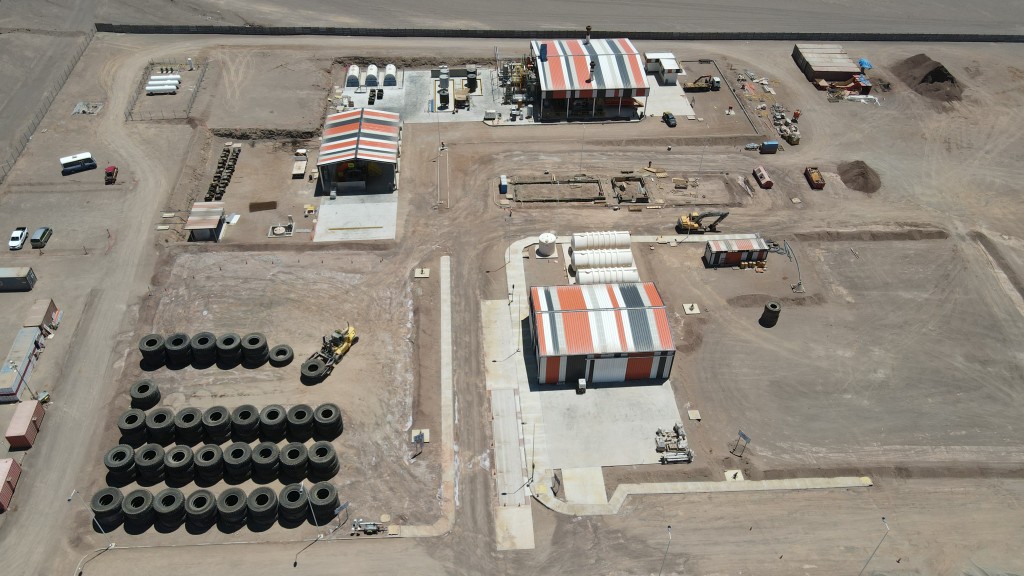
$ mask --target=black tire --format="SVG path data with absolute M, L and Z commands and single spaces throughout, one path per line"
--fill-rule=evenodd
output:
M 338 457 L 333 445 L 325 441 L 318 441 L 309 447 L 308 452 L 308 460 L 309 478 L 316 480 L 326 480 L 335 476 L 340 469 L 340 465 Z
M 329 482 L 324 481 L 315 483 L 309 490 L 308 501 L 317 517 L 317 523 L 323 522 L 323 519 L 332 517 L 334 509 L 337 507 L 339 501 L 337 488 Z
M 325 364 L 320 359 L 310 359 L 303 363 L 300 370 L 303 377 L 311 381 L 316 381 L 322 378 L 326 370 Z
M 151 380 L 141 380 L 132 385 L 130 389 L 131 407 L 143 410 L 149 410 L 157 405 L 161 397 L 159 389 Z
M 252 449 L 247 443 L 241 442 L 236 442 L 225 449 L 223 458 L 225 471 L 225 476 L 230 478 L 234 482 L 239 482 L 245 480 L 250 476 L 252 468 Z
M 294 353 L 291 347 L 287 345 L 278 345 L 269 350 L 269 361 L 272 366 L 277 367 L 282 367 L 286 366 L 292 362 L 294 358 Z
M 185 516 L 185 497 L 181 490 L 174 488 L 166 488 L 155 495 L 153 501 L 153 509 L 158 522 L 168 527 L 175 527 L 183 521 Z
M 193 361 L 198 364 L 206 365 L 213 364 L 217 358 L 217 350 L 216 346 L 217 338 L 213 333 L 207 332 L 199 332 L 192 337 L 190 343 Z
M 175 435 L 175 413 L 169 408 L 164 407 L 151 411 L 146 418 L 146 425 L 150 441 L 165 446 L 173 443 Z
M 186 514 L 189 520 L 199 524 L 208 523 L 214 518 L 217 512 L 217 500 L 214 494 L 208 490 L 200 489 L 190 494 L 186 500 L 185 507 Z
M 147 335 L 140 339 L 139 344 L 139 349 L 145 362 L 153 366 L 159 366 L 164 364 L 166 360 L 165 347 L 165 341 L 162 335 L 156 333 Z
M 238 362 L 241 352 L 241 338 L 238 334 L 232 333 L 221 335 L 216 341 L 217 355 L 219 361 L 228 362 Z
M 136 447 L 146 442 L 147 435 L 146 420 L 146 415 L 141 409 L 133 408 L 122 413 L 117 422 L 117 426 L 125 443 Z
M 243 354 L 246 358 L 259 358 L 267 349 L 267 341 L 265 335 L 256 332 L 245 335 L 242 339 L 241 343 Z
M 154 513 L 154 500 L 153 496 L 148 490 L 142 489 L 137 489 L 125 495 L 122 505 L 122 509 L 126 518 L 131 521 L 140 523 L 152 521 Z
M 119 444 L 107 452 L 104 458 L 104 464 L 109 472 L 116 474 L 126 474 L 130 472 L 133 474 L 135 469 L 134 452 L 133 448 L 129 445 L 125 444 Z
M 120 516 L 122 513 L 122 505 L 124 497 L 120 489 L 112 487 L 107 487 L 101 489 L 94 494 L 91 500 L 91 508 L 95 516 L 101 519 L 108 518 L 112 516 Z
M 300 483 L 286 485 L 281 491 L 278 499 L 279 503 L 278 512 L 281 517 L 290 520 L 300 520 L 306 516 L 308 512 L 308 496 L 306 491 Z
M 198 409 L 193 407 L 187 407 L 178 412 L 175 417 L 174 421 L 176 432 L 175 436 L 178 443 L 193 446 L 202 442 L 203 436 L 202 412 Z
M 222 477 L 223 473 L 223 453 L 220 447 L 214 444 L 209 444 L 204 446 L 195 452 L 194 457 L 195 474 L 197 478 L 201 478 L 206 481 L 214 481 Z
M 280 449 L 272 442 L 262 442 L 252 449 L 252 475 L 263 480 L 270 480 L 276 478 L 279 466 Z
M 260 437 L 265 440 L 278 441 L 284 437 L 287 427 L 287 412 L 283 406 L 275 404 L 264 407 L 260 414 Z
M 297 442 L 292 442 L 285 445 L 280 451 L 279 464 L 280 475 L 296 479 L 305 477 L 308 461 L 308 453 L 304 444 Z
M 204 429 L 205 436 L 208 442 L 219 444 L 224 442 L 230 437 L 231 429 L 231 421 L 230 414 L 227 408 L 223 406 L 215 406 L 204 411 L 202 420 Z
M 134 459 L 136 467 L 140 475 L 154 476 L 157 472 L 162 471 L 165 454 L 163 447 L 155 443 L 150 443 L 142 446 L 135 453 Z
M 343 431 L 343 421 L 340 408 L 336 404 L 330 403 L 326 403 L 318 406 L 314 412 L 314 435 L 319 440 L 332 440 L 340 436 Z
M 251 442 L 259 436 L 260 412 L 255 406 L 249 405 L 243 405 L 234 409 L 231 414 L 232 437 L 237 441 Z
M 247 511 L 247 501 L 246 494 L 241 488 L 229 488 L 218 496 L 217 505 L 218 515 L 221 521 L 231 523 L 239 523 L 244 522 Z
M 165 452 L 164 467 L 165 473 L 169 481 L 173 481 L 183 485 L 193 481 L 195 472 L 194 454 L 190 447 L 186 446 L 177 446 Z
M 189 335 L 184 333 L 175 333 L 168 336 L 165 341 L 166 356 L 169 364 L 184 365 L 191 363 L 191 339 Z
M 287 418 L 288 438 L 293 441 L 305 441 L 312 437 L 313 427 L 314 411 L 309 405 L 303 404 L 299 404 L 290 408 L 287 413 Z
M 254 519 L 271 522 L 277 517 L 278 507 L 278 497 L 276 492 L 271 488 L 263 486 L 257 488 L 250 493 L 247 499 L 248 517 Z

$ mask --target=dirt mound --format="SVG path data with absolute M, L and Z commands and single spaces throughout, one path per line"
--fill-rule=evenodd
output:
M 881 183 L 879 175 L 863 161 L 858 160 L 843 163 L 838 166 L 838 172 L 841 179 L 847 187 L 856 190 L 867 193 L 875 193 L 880 187 Z
M 915 91 L 927 98 L 942 102 L 949 102 L 961 100 L 963 90 L 957 80 L 944 66 L 922 53 L 913 56 L 895 64 L 892 69 L 895 74 Z

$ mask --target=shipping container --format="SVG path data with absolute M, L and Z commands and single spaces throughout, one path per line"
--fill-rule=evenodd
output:
M 767 243 L 762 239 L 756 238 L 747 240 L 713 240 L 707 242 L 703 260 L 706 267 L 727 267 L 736 266 L 743 262 L 749 262 L 766 261 L 768 253 Z
M 0 368 L 0 403 L 7 403 L 18 402 L 22 391 L 26 386 L 34 367 L 35 359 L 44 346 L 44 342 L 41 330 L 35 327 L 26 327 L 19 331 L 7 356 Z
M 22 468 L 18 462 L 11 458 L 0 459 L 0 493 L 0 512 L 6 512 L 10 507 L 14 493 L 22 472 Z
M 774 183 L 766 171 L 763 166 L 756 166 L 753 171 L 753 175 L 759 186 L 763 189 L 770 189 L 773 187 Z
M 40 429 L 45 412 L 42 404 L 34 399 L 19 404 L 6 431 L 5 438 L 12 449 L 27 449 L 32 447 Z
M 778 151 L 779 147 L 779 141 L 763 141 L 759 148 L 759 152 L 762 154 L 774 154 Z
M 0 268 L 0 292 L 21 291 L 30 291 L 34 286 L 37 279 L 32 267 L 7 267 L 5 268 Z

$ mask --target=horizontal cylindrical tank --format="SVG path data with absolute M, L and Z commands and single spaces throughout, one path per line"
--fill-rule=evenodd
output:
M 348 70 L 346 78 L 346 87 L 359 87 L 360 70 L 358 65 L 351 65 Z
M 582 250 L 574 251 L 572 255 L 572 265 L 577 270 L 589 268 L 600 268 L 621 267 L 628 268 L 634 266 L 634 258 L 631 250 L 627 249 L 620 249 L 616 250 Z
M 583 285 L 611 283 L 618 283 L 641 282 L 637 268 L 588 268 L 577 271 L 576 279 L 578 284 Z
M 599 232 L 591 232 L 577 233 L 573 234 L 571 242 L 571 250 L 614 249 L 626 249 L 630 248 L 630 235 L 628 231 L 601 231 Z
M 397 86 L 397 70 L 395 64 L 388 64 L 385 66 L 385 70 L 383 82 L 383 86 Z
M 149 80 L 181 80 L 181 75 L 175 74 L 168 75 L 151 75 Z
M 171 85 L 176 86 L 180 84 L 180 80 L 170 80 L 150 79 L 147 83 L 147 85 Z
M 367 66 L 365 85 L 369 87 L 370 86 L 378 86 L 378 69 L 376 65 L 371 64 Z
M 167 85 L 147 85 L 144 91 L 148 94 L 174 94 L 179 89 L 175 86 Z
M 540 235 L 538 239 L 538 245 L 536 252 L 538 257 L 550 257 L 554 255 L 557 237 L 554 233 L 548 232 Z

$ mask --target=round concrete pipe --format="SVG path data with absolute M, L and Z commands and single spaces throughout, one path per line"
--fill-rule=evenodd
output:
M 777 324 L 781 310 L 781 305 L 777 302 L 773 301 L 769 301 L 765 306 L 762 314 L 759 320 L 760 325 L 765 328 L 772 328 Z

